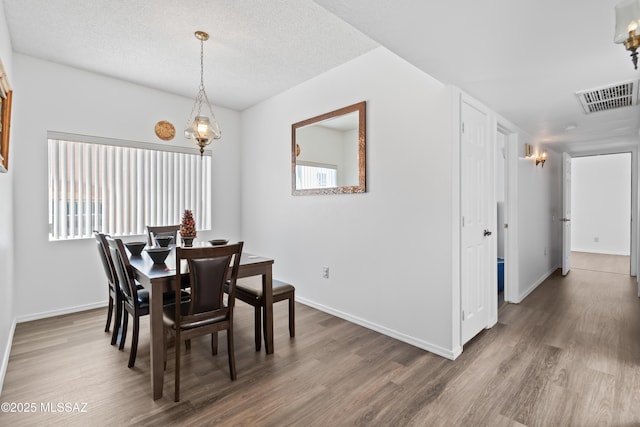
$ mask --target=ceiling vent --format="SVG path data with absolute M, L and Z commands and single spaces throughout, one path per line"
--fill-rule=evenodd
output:
M 638 80 L 632 80 L 630 81 L 616 84 L 594 89 L 577 92 L 575 93 L 586 114 L 590 114 L 596 112 L 610 110 L 622 107 L 637 105 L 638 101 Z

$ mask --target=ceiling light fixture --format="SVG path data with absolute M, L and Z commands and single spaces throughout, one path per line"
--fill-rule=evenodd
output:
M 200 31 L 196 31 L 195 36 L 200 42 L 200 85 L 184 132 L 187 139 L 192 139 L 200 148 L 201 157 L 204 152 L 204 147 L 208 145 L 213 141 L 221 138 L 221 131 L 210 102 L 205 91 L 203 80 L 203 47 L 204 41 L 208 40 L 209 36 L 206 32 Z M 205 115 L 207 111 L 202 112 L 203 103 L 209 111 L 210 118 Z
M 635 69 L 637 69 L 638 58 L 638 54 L 637 50 L 640 46 L 640 35 L 637 30 L 640 25 L 640 0 L 625 0 L 615 6 L 616 22 L 614 41 L 616 43 L 623 43 L 626 49 L 631 52 L 631 56 Z

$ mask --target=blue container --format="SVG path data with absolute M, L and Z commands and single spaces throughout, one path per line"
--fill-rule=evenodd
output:
M 497 276 L 498 288 L 498 292 L 503 292 L 504 290 L 504 258 L 498 256 L 497 261 Z

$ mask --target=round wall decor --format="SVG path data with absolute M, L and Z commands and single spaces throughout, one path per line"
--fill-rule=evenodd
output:
M 163 120 L 156 123 L 155 128 L 155 132 L 158 137 L 163 140 L 166 141 L 173 139 L 175 135 L 175 129 L 172 123 L 167 121 Z

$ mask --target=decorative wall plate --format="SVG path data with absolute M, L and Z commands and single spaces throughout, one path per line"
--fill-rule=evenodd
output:
M 175 135 L 175 129 L 172 123 L 167 121 L 163 120 L 156 123 L 155 128 L 155 132 L 158 137 L 163 140 L 166 141 L 173 139 Z

